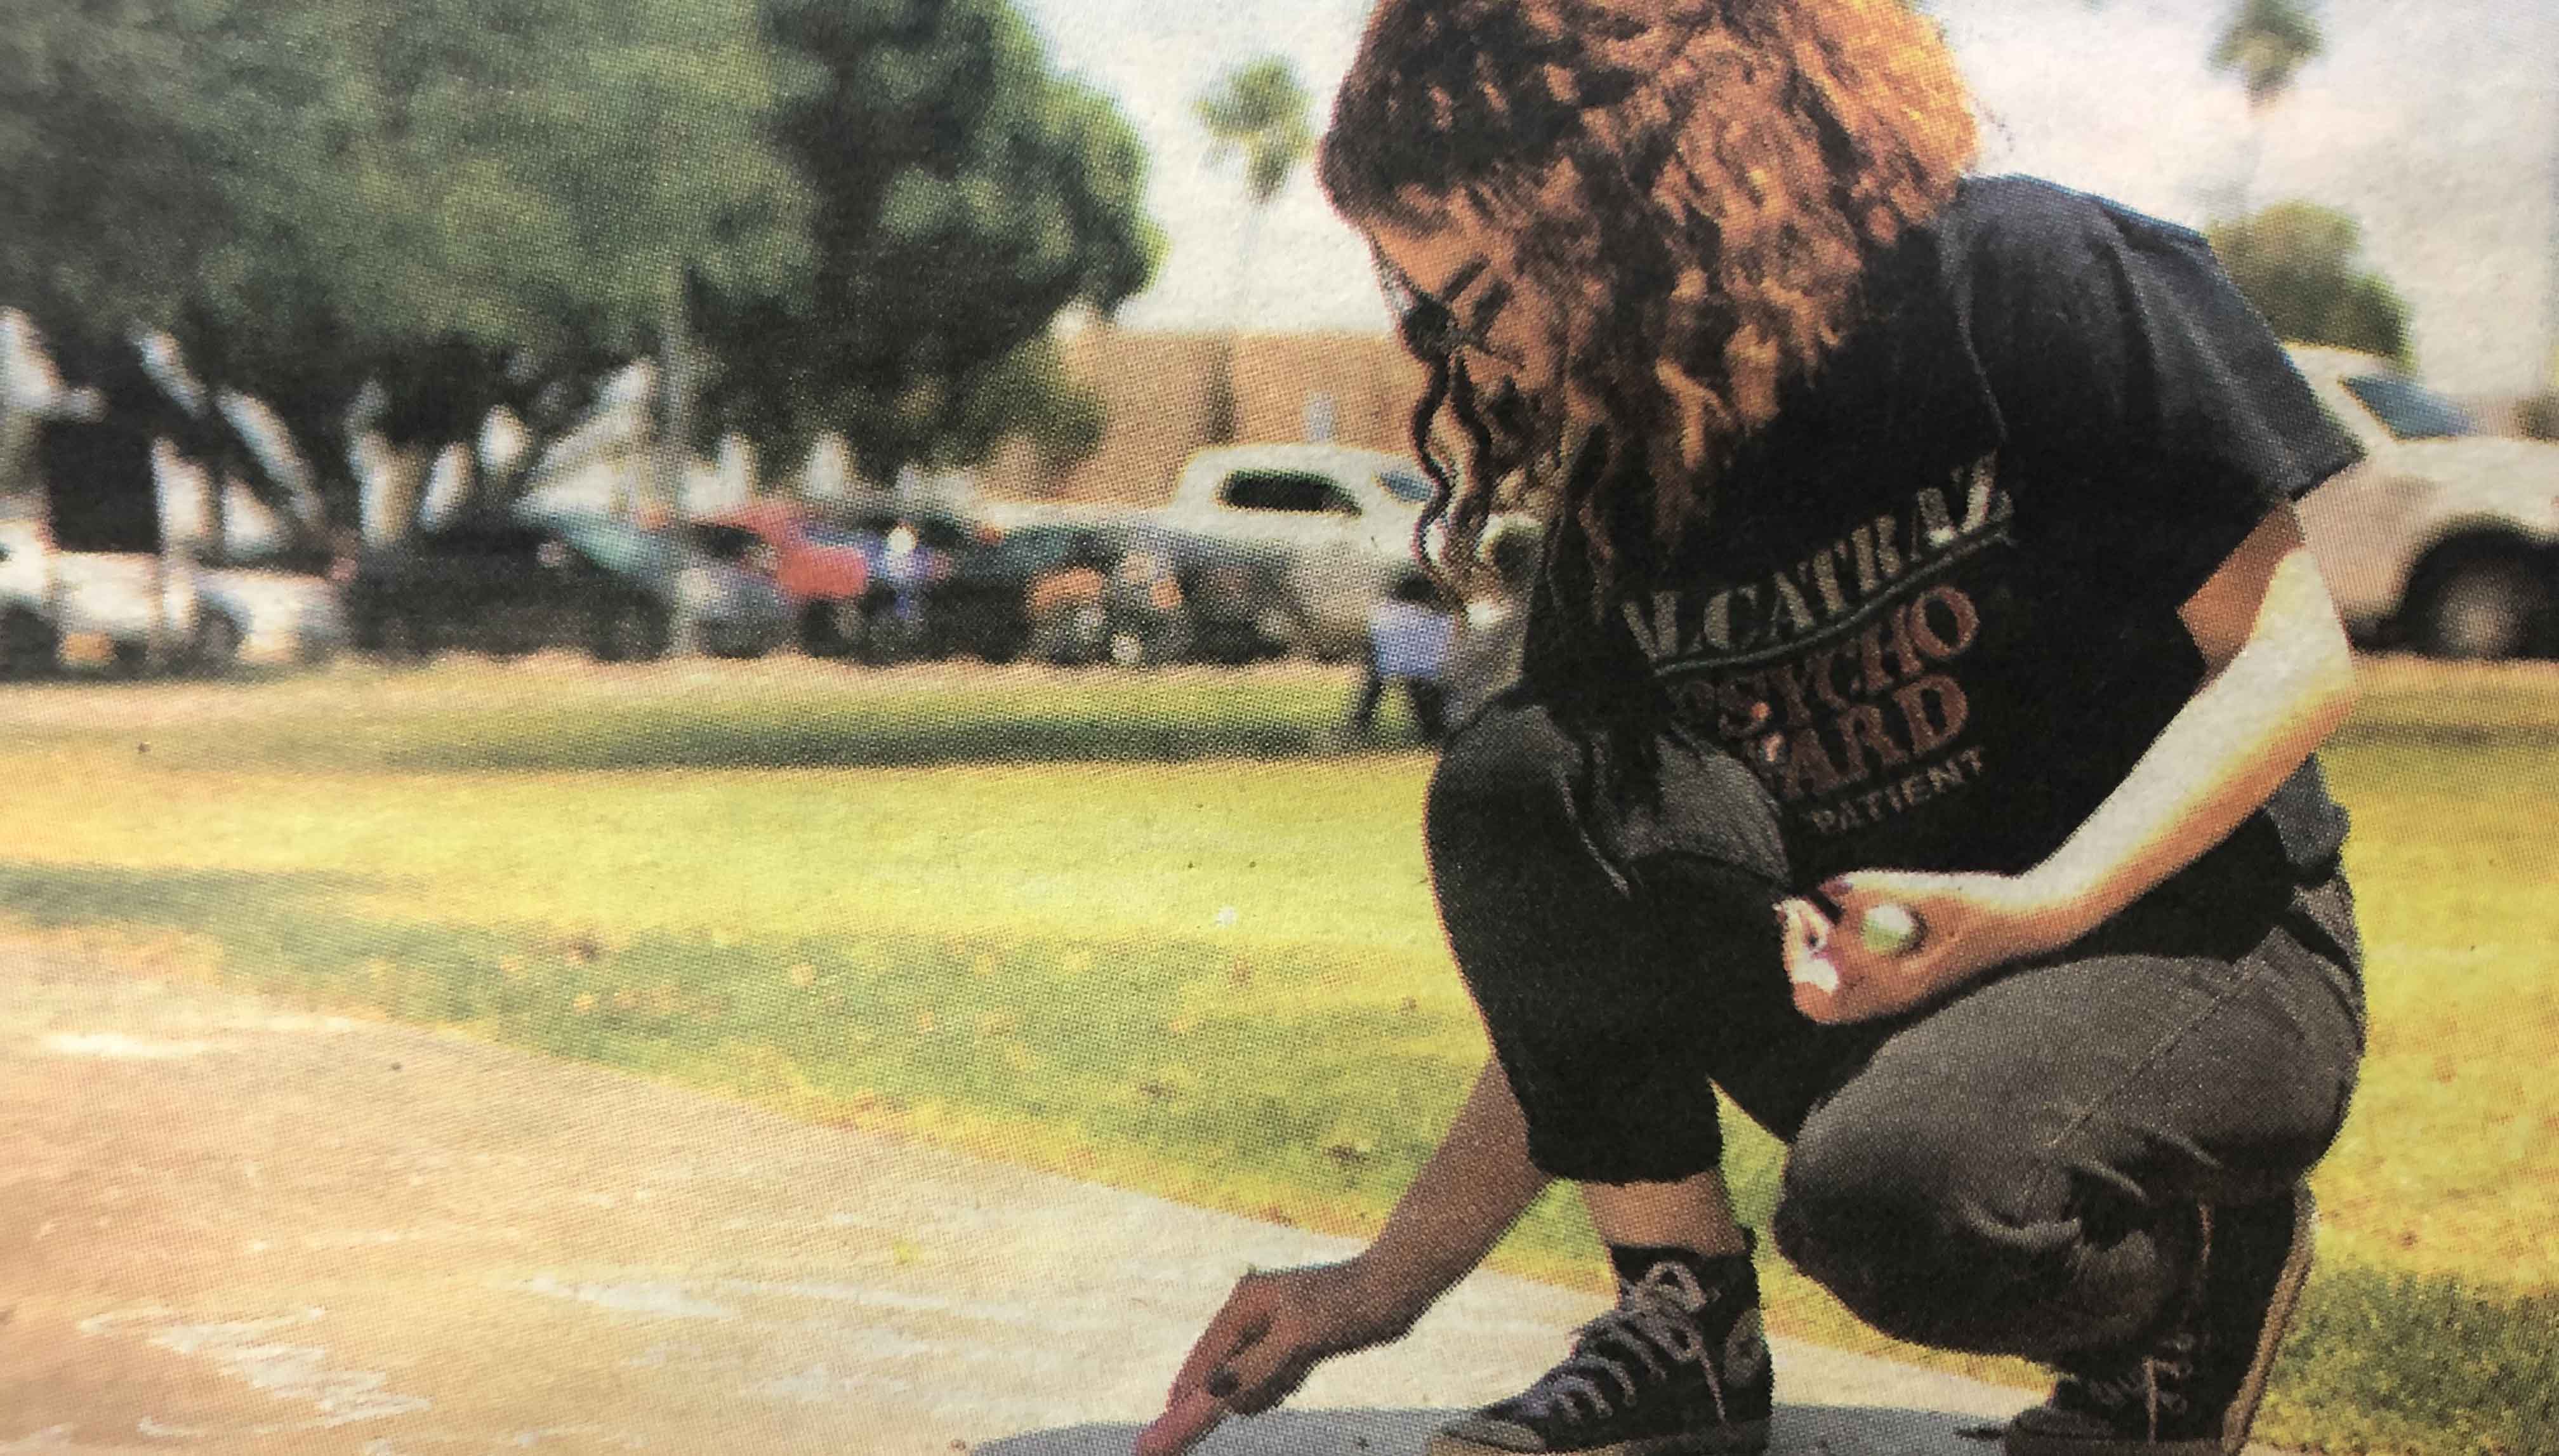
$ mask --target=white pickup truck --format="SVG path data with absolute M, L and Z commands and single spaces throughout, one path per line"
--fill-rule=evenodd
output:
M 170 635 L 174 666 L 217 673 L 240 662 L 309 664 L 324 660 L 345 643 L 346 630 L 335 586 L 319 576 L 281 570 L 212 569 L 180 561 L 167 570 L 149 553 L 61 551 L 41 521 L 0 518 L 0 679 L 40 677 L 65 664 L 109 665 L 128 671 L 141 667 L 154 625 L 154 586 L 159 589 L 158 621 Z
M 2378 357 L 2336 349 L 2295 345 L 2290 352 L 2324 406 L 2364 446 L 2367 461 L 2313 493 L 2300 506 L 2305 534 L 2349 631 L 2363 641 L 2406 644 L 2435 656 L 2494 658 L 2559 649 L 2559 444 L 2483 436 L 2461 410 Z
M 1333 445 L 1271 443 L 1213 447 L 1193 453 L 1180 470 L 1170 501 L 1140 516 L 1138 522 L 1276 557 L 1282 562 L 1292 618 L 1277 636 L 1293 637 L 1292 649 L 1328 658 L 1352 655 L 1364 648 L 1369 610 L 1415 569 L 1412 536 L 1434 487 L 1409 458 L 1391 453 Z

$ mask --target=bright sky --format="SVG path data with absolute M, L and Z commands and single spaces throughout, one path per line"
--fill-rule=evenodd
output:
M 2326 0 L 2330 49 L 2261 124 L 2253 202 L 2301 198 L 2345 210 L 2365 224 L 2368 256 L 2413 305 L 2422 371 L 2460 392 L 2522 391 L 2548 368 L 2559 318 L 2559 6 L 2503 0 Z M 1154 158 L 1149 203 L 1172 242 L 1157 284 L 1123 313 L 1130 327 L 1215 328 L 1237 317 L 1260 329 L 1384 328 L 1362 249 L 1301 171 L 1262 228 L 1252 278 L 1238 290 L 1247 216 L 1240 165 L 1213 163 L 1190 104 L 1225 69 L 1275 52 L 1289 58 L 1325 104 L 1350 59 L 1369 0 L 1020 0 L 1050 39 L 1060 66 L 1118 96 Z M 2204 60 L 2227 0 L 1936 0 L 1987 122 L 1985 170 L 2033 172 L 2197 226 L 2239 199 L 2253 125 L 2235 78 L 2212 73 Z

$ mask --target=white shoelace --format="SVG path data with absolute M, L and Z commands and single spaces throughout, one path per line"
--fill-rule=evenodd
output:
M 1610 1418 L 1615 1409 L 1599 1377 L 1611 1378 L 1628 1405 L 1641 1397 L 1634 1366 L 1605 1352 L 1612 1349 L 1635 1357 L 1656 1380 L 1668 1380 L 1679 1365 L 1696 1364 L 1712 1384 L 1720 1384 L 1698 1317 L 1711 1300 L 1689 1269 L 1665 1261 L 1648 1270 L 1643 1279 L 1622 1289 L 1618 1305 L 1583 1325 L 1577 1335 L 1573 1354 L 1521 1397 L 1532 1415 L 1559 1413 L 1573 1421 Z

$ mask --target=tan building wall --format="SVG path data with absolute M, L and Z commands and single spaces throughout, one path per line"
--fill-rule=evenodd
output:
M 1027 444 L 1010 445 L 979 472 L 986 492 L 1003 498 L 1152 504 L 1167 498 L 1175 472 L 1192 451 L 1216 442 L 1222 374 L 1233 352 L 1236 440 L 1297 441 L 1328 411 L 1333 442 L 1399 451 L 1408 449 L 1407 420 L 1426 377 L 1392 337 L 1354 334 L 1247 335 L 1230 342 L 1227 336 L 1138 332 L 1099 326 L 1082 332 L 1064 346 L 1070 368 L 1101 394 L 1107 414 L 1105 438 L 1093 457 L 1061 473 L 1050 471 Z

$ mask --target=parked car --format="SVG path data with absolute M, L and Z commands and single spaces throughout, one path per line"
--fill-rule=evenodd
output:
M 234 609 L 206 589 L 206 573 L 193 563 L 145 552 L 55 551 L 50 558 L 53 619 L 64 660 L 97 661 L 123 672 L 141 671 L 148 662 L 155 628 L 166 635 L 167 664 L 185 670 L 220 672 L 234 663 L 247 631 Z
M 926 593 L 925 610 L 935 655 L 970 655 L 1000 663 L 1026 654 L 1069 665 L 1110 660 L 1129 665 L 1178 659 L 1188 653 L 1191 636 L 1177 581 L 1161 557 L 1133 550 L 1126 531 L 1103 525 L 1054 524 L 1023 526 L 955 558 L 951 570 Z
M 687 541 L 677 534 L 598 516 L 494 514 L 466 518 L 362 557 L 347 587 L 346 612 L 357 646 L 387 656 L 414 658 L 457 648 L 510 656 L 553 646 L 582 647 L 600 661 L 636 660 L 661 656 L 672 644 L 679 611 L 693 622 L 707 651 L 753 656 L 786 639 L 791 624 L 778 587 L 739 560 L 721 558 L 721 538 Z M 747 544 L 727 541 L 742 556 Z
M 1200 450 L 1185 461 L 1168 504 L 1144 515 L 1145 522 L 1185 536 L 1213 540 L 1282 562 L 1288 597 L 1287 648 L 1330 658 L 1348 657 L 1364 648 L 1368 613 L 1411 569 L 1414 530 L 1434 489 L 1410 459 L 1385 452 L 1316 444 L 1245 444 Z
M 773 553 L 773 574 L 796 624 L 802 649 L 814 655 L 839 655 L 857 651 L 864 638 L 864 605 L 870 583 L 872 562 L 882 548 L 881 536 L 833 521 L 807 507 L 780 501 L 758 501 L 708 518 L 707 524 L 742 528 L 753 532 Z
M 2307 539 L 2350 632 L 2367 643 L 2404 643 L 2439 657 L 2491 658 L 2559 650 L 2559 444 L 2484 436 L 2458 407 L 2379 358 L 2344 350 L 2299 346 L 2290 352 L 2325 407 L 2363 445 L 2367 461 L 2309 496 L 2300 507 Z
M 336 587 L 323 575 L 275 568 L 225 568 L 206 571 L 200 576 L 199 597 L 213 615 L 199 621 L 218 619 L 234 632 L 228 655 L 239 662 L 265 664 L 315 664 L 327 661 L 345 647 L 350 637 Z
M 689 621 L 703 651 L 715 655 L 744 658 L 762 656 L 790 641 L 796 619 L 777 579 L 777 552 L 759 535 L 746 527 L 702 522 L 677 532 L 674 541 L 678 559 L 673 562 L 675 596 L 680 610 Z
M 1190 640 L 1190 655 L 1204 660 L 1236 664 L 1286 654 L 1306 644 L 1305 613 L 1291 578 L 1294 556 L 1283 547 L 1231 540 L 1151 524 L 1139 527 L 1132 538 L 1131 553 L 1174 583 Z
M 0 678 L 19 679 L 49 674 L 59 663 L 59 635 L 51 599 L 50 535 L 41 521 L 31 519 L 0 520 Z
M 868 579 L 859 616 L 860 639 L 851 650 L 866 661 L 878 663 L 913 657 L 943 655 L 976 649 L 956 647 L 947 617 L 955 600 L 982 592 L 982 586 L 948 587 L 961 564 L 1000 542 L 1002 531 L 937 505 L 876 500 L 828 513 L 830 524 L 864 544 L 869 556 Z
M 147 662 L 156 618 L 168 636 L 169 665 L 184 670 L 220 672 L 241 661 L 306 663 L 323 660 L 343 644 L 346 634 L 334 587 L 323 575 L 278 566 L 214 569 L 188 560 L 135 551 L 59 551 L 42 521 L 26 518 L 0 522 L 0 677 L 24 678 L 50 672 L 68 660 L 96 663 L 136 672 Z

